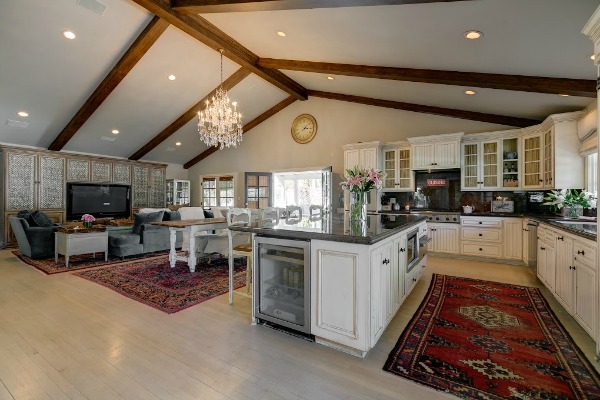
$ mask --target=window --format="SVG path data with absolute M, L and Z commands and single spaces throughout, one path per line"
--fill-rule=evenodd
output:
M 598 182 L 597 178 L 598 164 L 598 153 L 593 153 L 586 156 L 585 161 L 586 183 L 585 181 L 586 188 L 585 188 L 588 192 L 597 193 L 598 191 Z
M 202 187 L 203 207 L 214 207 L 218 206 L 223 207 L 234 207 L 234 181 L 233 176 L 223 176 L 219 177 L 208 177 L 202 179 Z
M 323 196 L 322 175 L 321 171 L 305 171 L 303 172 L 294 172 L 276 173 L 273 175 L 274 181 L 274 206 L 284 208 L 289 205 L 293 205 L 302 207 L 304 213 L 308 213 L 310 205 L 323 205 Z
M 219 201 L 219 206 L 224 207 L 234 207 L 234 184 L 233 177 L 229 176 L 230 177 L 219 177 L 219 189 L 218 193 Z
M 203 207 L 213 207 L 217 205 L 216 178 L 204 178 L 202 182 L 203 194 Z

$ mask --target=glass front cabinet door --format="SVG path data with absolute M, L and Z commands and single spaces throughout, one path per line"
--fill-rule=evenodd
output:
M 185 180 L 170 179 L 166 181 L 166 187 L 167 205 L 190 205 L 190 181 Z

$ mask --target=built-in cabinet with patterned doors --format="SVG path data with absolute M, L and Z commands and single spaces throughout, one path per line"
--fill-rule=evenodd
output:
M 3 199 L 3 239 L 1 240 L 3 245 L 15 245 L 15 240 L 8 220 L 9 216 L 15 215 L 22 210 L 42 210 L 52 219 L 56 222 L 63 222 L 64 218 L 65 198 L 65 157 L 48 154 L 39 154 L 34 151 L 20 150 L 3 150 L 2 154 L 3 162 L 3 185 L 5 189 Z
M 160 208 L 165 206 L 166 198 L 166 171 L 164 167 L 157 167 L 145 165 L 133 165 L 132 198 L 132 208 L 137 209 L 147 207 Z
M 0 146 L 1 163 L 2 169 L 0 176 L 2 181 L 3 193 L 1 200 L 2 217 L 0 221 L 2 235 L 0 246 L 15 246 L 16 242 L 7 217 L 16 215 L 20 210 L 42 210 L 54 223 L 63 223 L 66 215 L 66 182 L 114 183 L 132 185 L 132 208 L 152 207 L 159 208 L 166 207 L 166 165 L 137 162 L 125 160 L 114 160 L 109 158 L 78 155 L 42 150 L 25 149 L 11 146 Z

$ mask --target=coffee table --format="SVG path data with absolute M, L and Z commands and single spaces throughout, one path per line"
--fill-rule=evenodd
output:
M 65 262 L 67 269 L 69 265 L 69 257 L 73 255 L 87 254 L 91 253 L 104 252 L 106 262 L 108 258 L 108 231 L 94 231 L 96 232 L 74 233 L 55 232 L 55 262 L 58 262 L 59 253 L 65 256 Z

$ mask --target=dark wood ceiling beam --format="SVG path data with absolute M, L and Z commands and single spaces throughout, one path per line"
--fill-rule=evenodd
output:
M 267 68 L 349 76 L 404 81 L 486 88 L 519 91 L 552 94 L 565 94 L 576 96 L 596 98 L 596 80 L 559 78 L 513 75 L 419 69 L 359 65 L 319 62 L 276 59 L 262 58 L 258 61 L 260 66 Z
M 155 16 L 140 34 L 129 48 L 75 115 L 49 146 L 49 150 L 60 151 L 106 99 L 162 34 L 168 28 L 169 23 L 165 20 Z
M 129 157 L 130 160 L 138 160 L 156 147 L 195 117 L 197 116 L 198 111 L 201 111 L 206 105 L 206 101 L 216 95 L 218 87 L 214 89 L 196 104 L 189 109 L 142 147 Z M 244 68 L 240 68 L 233 74 L 223 82 L 223 88 L 228 91 L 230 90 L 250 74 L 250 71 Z
M 290 96 L 263 113 L 248 123 L 243 126 L 243 134 L 247 134 L 253 128 L 265 121 L 297 100 L 294 96 Z M 191 160 L 184 164 L 184 168 L 188 169 L 209 156 L 215 152 L 220 148 L 216 146 L 212 146 Z
M 509 126 L 522 127 L 526 127 L 538 124 L 543 121 L 537 120 L 476 112 L 431 106 L 409 103 L 369 98 L 365 97 L 318 91 L 312 90 L 308 90 L 309 96 L 324 98 L 361 104 L 407 111 L 450 117 Z
M 176 11 L 171 8 L 168 0 L 132 0 L 154 14 L 168 21 L 174 26 L 215 50 L 224 49 L 224 56 L 255 74 L 270 83 L 300 100 L 306 100 L 307 96 L 305 88 L 278 70 L 264 68 L 258 65 L 259 57 L 246 48 L 205 19 L 197 15 L 186 14 Z
M 432 3 L 462 1 L 468 0 L 223 0 L 172 0 L 171 3 L 173 9 L 183 13 L 195 13 L 199 14 L 206 13 L 231 12 L 266 11 L 287 10 L 329 8 L 367 6 Z

